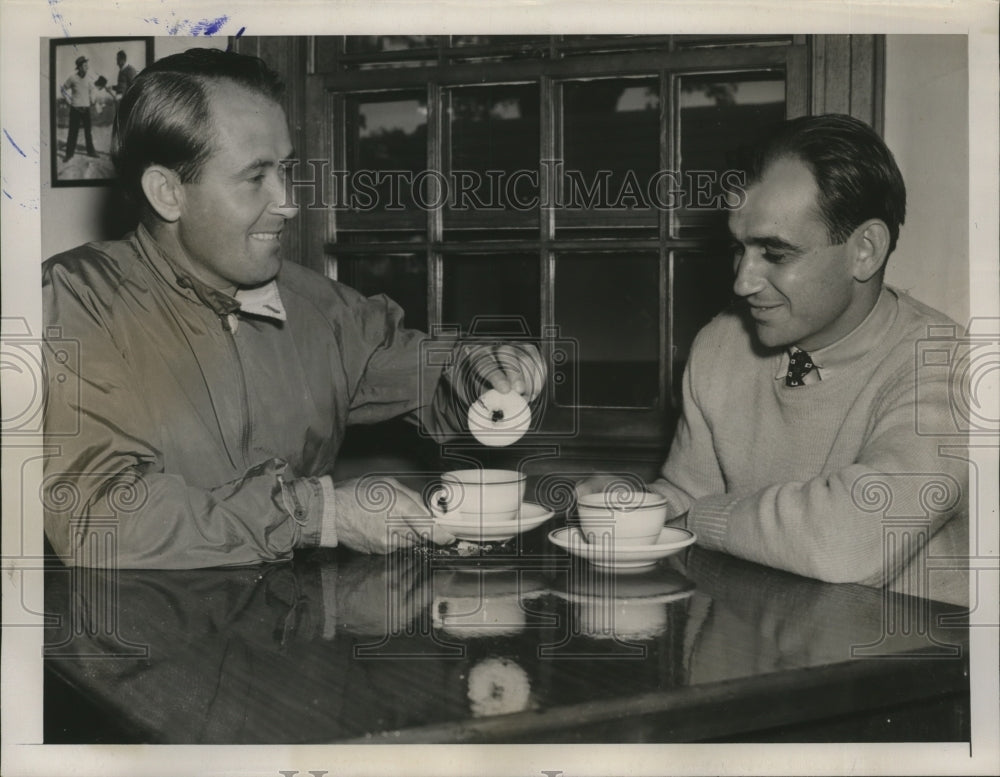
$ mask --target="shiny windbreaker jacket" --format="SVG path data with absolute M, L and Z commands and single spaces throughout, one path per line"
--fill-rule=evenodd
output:
M 46 383 L 45 434 L 54 454 L 47 458 L 43 491 L 46 536 L 67 564 L 179 569 L 288 559 L 294 548 L 318 544 L 324 499 L 318 476 L 331 474 L 348 423 L 373 423 L 407 413 L 432 434 L 445 435 L 457 428 L 449 419 L 448 381 L 441 381 L 441 349 L 423 333 L 402 328 L 403 310 L 383 296 L 369 298 L 289 261 L 275 278 L 287 320 L 247 314 L 232 297 L 213 291 L 181 273 L 142 226 L 126 240 L 85 245 L 49 259 L 43 266 Z

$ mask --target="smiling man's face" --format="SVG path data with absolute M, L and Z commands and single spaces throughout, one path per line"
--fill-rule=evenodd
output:
M 217 289 L 231 293 L 237 288 L 262 284 L 277 275 L 281 262 L 280 235 L 286 221 L 296 215 L 297 209 L 285 207 L 284 172 L 280 162 L 293 153 L 284 110 L 270 99 L 231 82 L 209 86 L 211 113 L 212 153 L 203 166 L 197 181 L 183 184 L 181 213 L 177 223 L 177 236 L 185 257 L 200 280 Z
M 849 243 L 831 245 L 826 225 L 820 216 L 817 186 L 809 166 L 797 158 L 789 157 L 775 160 L 764 172 L 760 180 L 748 188 L 745 206 L 729 216 L 729 227 L 736 244 L 734 259 L 735 280 L 734 291 L 747 305 L 760 342 L 767 347 L 798 346 L 806 350 L 813 350 L 833 343 L 854 329 L 870 311 L 870 296 L 863 293 L 862 286 L 855 278 L 854 256 Z

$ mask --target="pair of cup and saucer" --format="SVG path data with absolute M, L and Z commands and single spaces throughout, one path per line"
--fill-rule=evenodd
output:
M 465 469 L 446 472 L 441 476 L 441 487 L 431 494 L 429 507 L 435 518 L 435 524 L 461 540 L 477 543 L 503 542 L 540 526 L 553 516 L 553 512 L 540 505 L 524 501 L 526 475 L 520 472 L 500 469 Z
M 664 526 L 668 512 L 667 500 L 659 494 L 623 489 L 605 491 L 580 497 L 577 501 L 578 526 L 568 526 L 549 532 L 549 541 L 574 555 L 582 557 L 598 568 L 620 572 L 642 571 L 653 567 L 662 559 L 679 552 L 697 541 L 694 533 L 684 528 Z

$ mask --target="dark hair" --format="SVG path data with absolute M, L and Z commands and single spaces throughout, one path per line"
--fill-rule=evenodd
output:
M 145 202 L 141 187 L 142 174 L 151 164 L 159 164 L 177 172 L 182 182 L 196 181 L 205 162 L 212 153 L 213 128 L 210 119 L 209 95 L 206 87 L 212 84 L 225 88 L 227 82 L 236 84 L 277 102 L 283 93 L 283 85 L 279 76 L 257 57 L 211 49 L 192 49 L 159 60 L 143 70 L 128 89 L 119 105 L 113 128 L 112 156 L 118 175 L 127 195 L 140 205 Z
M 890 234 L 889 253 L 895 249 L 900 226 L 905 220 L 906 194 L 904 181 L 892 154 L 878 134 L 865 123 L 848 115 L 828 114 L 797 118 L 784 122 L 749 152 L 746 164 L 748 186 L 759 181 L 770 165 L 781 158 L 796 157 L 810 168 L 819 190 L 819 209 L 832 244 L 843 243 L 861 223 L 872 218 L 881 219 L 887 226 Z

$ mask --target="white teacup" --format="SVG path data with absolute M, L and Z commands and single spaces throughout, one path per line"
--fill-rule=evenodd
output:
M 618 490 L 612 490 L 582 496 L 576 501 L 582 535 L 588 543 L 600 543 L 605 536 L 609 536 L 614 545 L 646 545 L 654 543 L 660 534 L 668 514 L 667 501 L 662 495 L 646 492 L 629 493 Z
M 515 519 L 524 496 L 526 479 L 525 473 L 510 470 L 492 469 L 467 469 L 445 472 L 441 478 L 443 486 L 430 496 L 430 510 L 438 516 L 446 514 L 452 516 L 457 513 L 465 520 L 481 520 L 485 522 L 509 521 Z

